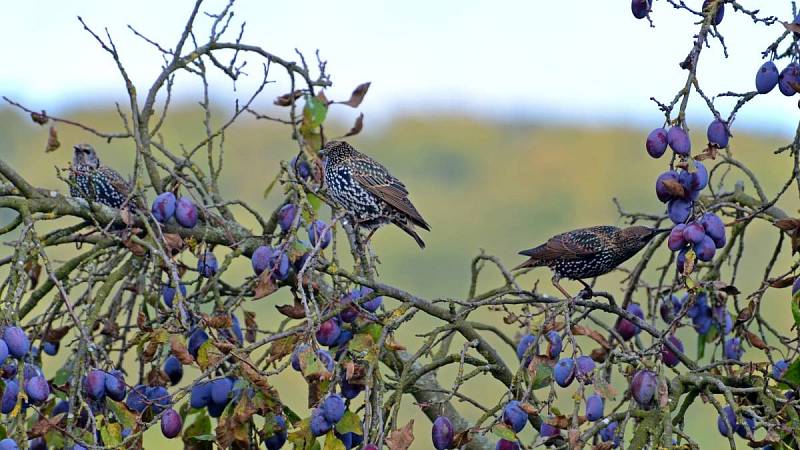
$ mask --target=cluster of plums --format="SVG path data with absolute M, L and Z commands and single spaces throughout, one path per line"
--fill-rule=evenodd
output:
M 51 392 L 50 386 L 39 367 L 32 363 L 27 361 L 31 355 L 32 349 L 29 338 L 22 329 L 16 326 L 6 326 L 2 332 L 2 339 L 0 339 L 0 363 L 2 367 L 2 376 L 5 385 L 0 403 L 0 412 L 7 414 L 12 412 L 18 403 L 20 390 L 23 390 L 28 399 L 21 404 L 24 409 L 29 404 L 40 405 L 47 401 Z M 20 386 L 17 376 L 20 365 L 23 371 L 23 385 Z
M 715 255 L 716 250 L 724 247 L 726 243 L 725 227 L 722 221 L 716 214 L 707 212 L 697 220 L 675 225 L 668 236 L 668 246 L 670 250 L 679 252 L 676 261 L 678 271 L 683 273 L 686 259 L 686 255 L 689 250 L 693 250 L 698 260 L 705 262 L 711 261 Z
M 169 222 L 173 217 L 177 223 L 186 228 L 191 228 L 195 227 L 198 221 L 198 213 L 197 206 L 191 198 L 183 196 L 177 199 L 172 192 L 164 192 L 156 197 L 153 202 L 151 208 L 151 212 L 154 218 L 159 222 L 165 224 Z
M 770 92 L 777 86 L 782 94 L 786 96 L 792 96 L 796 94 L 800 88 L 800 65 L 795 62 L 789 63 L 784 69 L 779 72 L 776 64 L 772 61 L 766 61 L 758 69 L 755 80 L 756 89 L 759 94 L 766 94 Z M 795 23 L 799 22 L 796 18 Z

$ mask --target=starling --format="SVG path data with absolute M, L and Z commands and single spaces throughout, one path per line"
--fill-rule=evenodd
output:
M 571 231 L 552 237 L 545 244 L 519 253 L 531 258 L 514 269 L 544 266 L 549 267 L 553 273 L 552 281 L 554 286 L 567 297 L 572 298 L 558 283 L 561 278 L 576 280 L 583 284 L 589 294 L 591 290 L 583 279 L 596 277 L 609 272 L 636 254 L 656 235 L 670 229 L 657 229 L 641 226 L 634 226 L 622 229 L 612 226 L 596 226 Z
M 330 198 L 350 216 L 354 225 L 368 229 L 369 233 L 366 242 L 380 226 L 392 223 L 414 238 L 421 249 L 426 245 L 414 229 L 415 225 L 430 231 L 429 225 L 407 197 L 409 192 L 403 183 L 391 175 L 385 167 L 365 154 L 361 153 L 346 142 L 338 141 L 330 141 L 321 149 L 319 154 L 324 160 L 324 178 Z
M 101 164 L 93 147 L 88 144 L 79 144 L 74 146 L 73 162 L 70 171 L 70 196 L 77 198 L 81 198 L 106 205 L 115 208 L 119 208 L 128 200 L 131 193 L 131 187 L 118 172 L 113 169 Z

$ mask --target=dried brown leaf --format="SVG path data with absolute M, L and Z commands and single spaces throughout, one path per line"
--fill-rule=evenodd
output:
M 30 258 L 25 262 L 24 268 L 30 280 L 31 289 L 34 289 L 38 284 L 41 272 L 41 266 L 36 258 Z
M 30 118 L 31 116 L 32 121 L 40 125 L 45 125 L 49 120 L 49 118 L 45 110 L 42 110 L 41 113 L 34 112 L 30 113 Z
M 413 429 L 414 420 L 412 419 L 402 428 L 391 431 L 389 435 L 386 439 L 386 446 L 391 450 L 406 450 L 410 447 L 414 440 Z
M 147 318 L 145 314 L 143 312 L 139 312 L 137 316 L 137 325 L 139 329 L 145 332 L 149 332 L 153 330 L 151 326 L 147 324 Z
M 769 347 L 759 336 L 749 331 L 745 331 L 745 335 L 748 341 L 752 346 L 761 350 L 767 350 Z
M 681 183 L 678 180 L 669 178 L 663 181 L 663 184 L 668 192 L 674 197 L 678 197 L 681 198 L 685 197 L 685 189 Z
M 300 98 L 303 94 L 301 90 L 296 90 L 291 93 L 284 94 L 276 98 L 273 103 L 278 106 L 284 106 L 282 107 L 290 106 L 296 99 Z
M 272 361 L 280 359 L 292 353 L 300 336 L 296 335 L 291 335 L 277 340 L 272 343 L 269 348 L 268 353 Z
M 203 319 L 206 324 L 211 327 L 216 329 L 231 328 L 233 323 L 231 316 L 227 314 L 220 314 L 213 316 L 203 315 Z
M 277 286 L 272 279 L 270 275 L 270 271 L 265 270 L 261 273 L 255 286 L 254 299 L 259 299 L 267 296 L 273 293 L 277 290 Z
M 474 429 L 467 429 L 462 431 L 455 434 L 452 443 L 452 448 L 459 449 L 463 447 L 473 440 Z
M 275 305 L 276 309 L 283 315 L 290 318 L 295 319 L 301 319 L 305 318 L 305 310 L 303 306 L 296 298 L 293 305 Z
M 328 105 L 332 103 L 326 96 L 324 92 L 324 90 L 321 90 L 316 96 L 323 104 Z
M 165 386 L 169 382 L 169 378 L 164 371 L 157 368 L 153 368 L 148 372 L 146 376 L 147 384 L 150 386 Z
M 356 119 L 352 128 L 342 137 L 348 137 L 353 136 L 358 134 L 362 131 L 363 127 L 363 122 L 364 114 L 360 113 Z
M 240 361 L 239 365 L 243 374 L 252 384 L 260 389 L 268 398 L 274 396 L 273 390 L 266 377 L 259 372 L 249 360 Z
M 44 340 L 48 342 L 58 342 L 69 332 L 70 328 L 69 326 L 62 326 L 64 327 L 52 328 L 48 329 L 45 334 Z
M 181 252 L 185 248 L 185 244 L 183 240 L 180 235 L 171 233 L 165 233 L 163 236 L 165 245 L 169 254 L 172 256 L 175 256 Z
M 596 362 L 601 363 L 605 361 L 608 355 L 608 351 L 606 349 L 602 348 L 597 348 L 592 350 L 590 357 Z
M 775 279 L 769 280 L 770 287 L 775 288 L 785 288 L 793 285 L 794 281 L 794 277 L 789 276 L 791 277 L 787 277 L 779 279 Z
M 790 218 L 786 218 L 782 219 L 777 219 L 774 223 L 775 226 L 784 231 L 791 231 L 795 229 L 800 228 L 800 219 Z
M 256 339 L 257 331 L 258 327 L 255 318 L 255 313 L 250 311 L 244 311 L 245 319 L 245 340 L 250 343 L 254 343 Z
M 193 363 L 194 359 L 188 351 L 184 337 L 180 335 L 175 334 L 171 335 L 169 340 L 172 354 L 184 365 L 188 365 Z
M 606 339 L 597 331 L 582 325 L 576 324 L 571 326 L 572 334 L 586 336 L 591 338 L 605 349 L 610 349 L 610 345 Z
M 58 138 L 58 134 L 56 128 L 51 125 L 49 129 L 47 145 L 45 151 L 50 152 L 54 151 L 60 147 L 60 142 Z
M 129 240 L 123 241 L 124 246 L 130 250 L 133 255 L 140 257 L 146 255 L 147 251 L 145 247 Z
M 362 102 L 372 82 L 367 82 L 359 85 L 354 89 L 349 100 L 345 102 L 341 104 L 345 104 L 354 108 L 358 107 Z
M 103 327 L 100 334 L 114 338 L 119 337 L 119 325 L 114 321 L 110 319 L 104 319 L 103 322 Z
M 146 345 L 144 349 L 141 357 L 144 362 L 148 362 L 152 361 L 160 346 L 158 342 L 151 341 Z
M 716 290 L 723 292 L 728 295 L 737 295 L 741 293 L 736 287 L 725 282 L 720 280 L 716 280 L 713 284 Z

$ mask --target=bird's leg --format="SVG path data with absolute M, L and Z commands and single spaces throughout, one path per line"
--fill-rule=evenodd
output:
M 560 276 L 555 275 L 551 280 L 553 285 L 565 296 L 567 300 L 571 300 L 572 298 L 566 290 L 559 284 Z
M 587 300 L 592 298 L 594 296 L 592 288 L 583 280 L 581 279 L 576 280 L 579 281 L 584 287 L 584 288 L 579 294 L 582 298 Z

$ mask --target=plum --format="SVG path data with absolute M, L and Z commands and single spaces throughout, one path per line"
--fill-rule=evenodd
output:
M 672 126 L 667 134 L 668 144 L 676 154 L 683 155 L 689 155 L 691 148 L 691 142 L 689 137 L 685 130 L 678 126 Z
M 668 346 L 664 345 L 661 351 L 661 358 L 663 363 L 669 367 L 674 367 L 678 365 L 680 361 L 678 357 Z M 675 335 L 671 335 L 666 339 L 672 344 L 681 352 L 684 352 L 684 347 L 681 341 Z
M 788 369 L 789 364 L 786 360 L 782 359 L 775 362 L 772 369 L 772 374 L 775 379 L 781 380 Z
M 658 384 L 656 375 L 652 371 L 646 370 L 639 370 L 634 376 L 631 382 L 631 392 L 634 399 L 641 407 L 646 409 L 650 407 L 654 399 Z
M 173 217 L 176 207 L 176 196 L 171 192 L 164 192 L 157 196 L 152 203 L 151 212 L 154 218 L 161 223 L 166 223 Z
M 571 384 L 575 376 L 575 361 L 571 358 L 563 358 L 557 362 L 553 370 L 553 377 L 557 384 L 562 387 L 566 387 Z
M 183 374 L 183 368 L 182 364 L 174 355 L 170 355 L 165 361 L 163 367 L 164 372 L 166 373 L 172 385 L 178 384 L 182 378 Z
M 316 408 L 312 411 L 310 423 L 310 429 L 311 433 L 315 436 L 321 436 L 325 434 L 332 429 L 332 425 L 327 421 L 319 408 Z
M 792 96 L 797 92 L 793 85 L 800 84 L 800 66 L 796 63 L 792 62 L 779 73 L 778 86 L 781 93 L 786 96 Z
M 218 270 L 218 263 L 216 258 L 214 254 L 209 251 L 205 251 L 198 259 L 197 270 L 201 276 L 206 278 L 210 278 L 216 274 Z
M 5 383 L 5 387 L 3 391 L 2 399 L 0 402 L 0 410 L 3 414 L 7 414 L 11 412 L 14 408 L 17 402 L 17 399 L 19 395 L 19 386 L 16 380 L 7 380 Z
M 683 199 L 672 199 L 667 204 L 667 212 L 670 219 L 676 224 L 685 223 L 690 216 L 692 211 L 693 203 L 692 201 Z
M 716 11 L 711 21 L 712 25 L 716 26 L 720 24 L 724 17 L 724 2 L 718 2 Z M 705 14 L 710 4 L 710 0 L 705 0 L 702 7 L 704 15 Z
M 17 358 L 22 358 L 27 355 L 30 349 L 30 342 L 28 337 L 22 329 L 16 326 L 7 326 L 3 333 L 3 338 L 8 348 L 9 354 Z
M 197 409 L 202 408 L 208 406 L 211 401 L 211 382 L 202 382 L 192 387 L 190 397 L 190 406 Z
M 683 233 L 686 228 L 686 224 L 680 223 L 673 227 L 668 236 L 667 243 L 668 248 L 672 251 L 677 251 L 687 246 L 687 242 Z
M 714 242 L 709 236 L 705 235 L 702 241 L 696 244 L 695 244 L 693 248 L 696 254 L 699 261 L 707 262 L 712 260 L 714 256 L 716 251 L 716 247 Z
M 288 203 L 282 206 L 278 212 L 278 224 L 281 229 L 283 233 L 285 233 L 290 230 L 297 214 L 298 209 L 297 206 L 291 203 Z
M 179 435 L 182 428 L 182 420 L 180 414 L 172 408 L 168 408 L 161 417 L 161 422 L 160 424 L 162 433 L 166 438 L 171 439 Z
M 718 119 L 716 119 L 710 123 L 707 130 L 707 136 L 709 143 L 710 143 L 721 149 L 726 148 L 729 142 L 729 137 L 726 124 Z
M 633 15 L 636 19 L 640 19 L 644 18 L 649 14 L 651 6 L 651 0 L 631 0 L 631 10 Z
M 316 337 L 318 342 L 323 345 L 330 346 L 334 344 L 341 333 L 341 329 L 336 318 L 331 318 L 321 323 L 316 333 Z
M 233 387 L 233 383 L 231 379 L 226 377 L 222 377 L 211 381 L 211 402 L 224 405 L 228 403 Z
M 575 359 L 576 376 L 580 382 L 582 381 L 586 384 L 591 384 L 593 377 L 593 372 L 595 368 L 595 364 L 593 360 L 588 356 L 582 355 Z
M 153 413 L 158 414 L 170 407 L 172 400 L 170 395 L 165 387 L 161 386 L 146 387 L 145 394 L 152 405 Z
M 615 329 L 625 341 L 629 340 L 640 332 L 640 327 L 627 319 L 621 318 L 616 322 Z M 635 303 L 630 303 L 627 308 L 627 311 L 641 319 L 644 319 L 644 313 L 640 306 Z
M 317 220 L 310 224 L 307 230 L 310 243 L 311 243 L 315 248 L 319 242 L 320 249 L 325 249 L 330 243 L 332 238 L 332 234 L 326 223 L 320 220 Z
M 659 310 L 662 319 L 668 324 L 672 322 L 683 306 L 683 302 L 677 297 L 679 296 L 673 294 L 673 295 L 664 298 L 661 303 Z
M 194 358 L 198 358 L 198 352 L 201 346 L 207 342 L 209 338 L 207 334 L 203 329 L 197 328 L 191 333 L 187 344 L 187 348 L 189 352 Z
M 268 246 L 259 246 L 253 253 L 251 257 L 251 264 L 255 275 L 259 275 L 270 266 L 270 262 L 272 255 L 274 251 L 272 247 Z
M 742 347 L 741 338 L 736 337 L 726 340 L 723 349 L 723 354 L 726 359 L 736 360 L 740 360 L 745 350 Z
M 717 422 L 718 430 L 721 435 L 727 437 L 732 436 L 734 430 L 736 426 L 736 416 L 733 410 L 730 406 L 724 406 L 722 414 L 718 414 Z
M 586 416 L 588 421 L 593 422 L 599 420 L 603 417 L 604 401 L 599 395 L 595 394 L 590 396 L 586 400 Z
M 9 438 L 5 438 L 1 440 L 0 441 L 0 450 L 19 450 L 19 448 L 17 444 L 13 439 Z
M 132 388 L 126 399 L 126 404 L 129 409 L 138 413 L 143 412 L 147 408 L 149 401 L 146 395 L 147 387 L 141 384 L 138 384 Z
M 525 365 L 529 362 L 532 355 L 536 355 L 538 352 L 538 343 L 535 335 L 529 334 L 525 334 L 520 340 L 516 348 L 516 352 L 518 359 L 522 360 L 527 353 L 529 355 Z M 530 347 L 535 347 L 530 352 L 529 351 Z
M 454 429 L 452 424 L 448 418 L 443 416 L 438 416 L 433 423 L 432 432 L 432 440 L 434 447 L 438 450 L 444 450 L 452 447 L 454 435 Z
M 757 72 L 755 80 L 756 89 L 759 94 L 766 94 L 773 90 L 778 83 L 779 79 L 779 73 L 777 67 L 773 61 L 767 61 L 762 64 Z
M 105 392 L 106 396 L 116 401 L 121 401 L 125 398 L 126 392 L 126 387 L 123 373 L 119 370 L 114 370 L 105 373 L 104 382 Z
M 528 415 L 521 407 L 519 401 L 513 400 L 507 403 L 503 409 L 502 418 L 503 423 L 509 425 L 513 430 L 516 433 L 520 432 L 525 426 L 528 420 Z
M 672 170 L 664 172 L 657 177 L 655 188 L 657 197 L 662 203 L 666 203 L 669 201 L 674 199 L 675 197 L 668 187 L 667 188 L 669 182 L 679 182 L 679 172 Z
M 520 448 L 518 443 L 517 442 L 504 439 L 500 439 L 497 443 L 495 449 L 496 450 L 519 450 Z
M 167 284 L 162 286 L 162 295 L 164 302 L 166 306 L 172 308 L 176 292 L 176 289 L 171 286 Z M 178 290 L 180 291 L 181 297 L 185 299 L 187 295 L 187 290 L 185 284 L 178 282 Z
M 86 377 L 85 390 L 88 397 L 95 400 L 99 400 L 105 396 L 105 378 L 106 374 L 104 371 L 97 369 L 93 369 L 88 372 Z
M 345 403 L 343 398 L 338 394 L 330 394 L 324 398 L 320 406 L 322 414 L 330 425 L 334 425 L 343 417 L 345 410 Z
M 667 131 L 663 128 L 658 128 L 651 131 L 646 140 L 646 149 L 649 155 L 654 158 L 660 158 L 665 152 L 667 148 Z
M 288 436 L 286 420 L 281 414 L 274 417 L 277 428 L 273 427 L 272 432 L 264 441 L 267 450 L 278 450 L 284 445 L 287 440 Z
M 545 339 L 548 345 L 547 350 L 547 354 L 552 358 L 557 358 L 561 354 L 563 346 L 561 336 L 555 331 L 550 330 L 545 336 Z
M 186 228 L 194 228 L 198 221 L 198 211 L 193 199 L 186 197 L 181 197 L 177 202 L 175 210 L 175 219 L 180 225 Z

